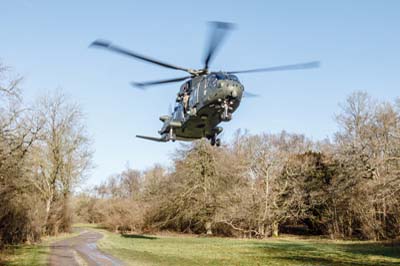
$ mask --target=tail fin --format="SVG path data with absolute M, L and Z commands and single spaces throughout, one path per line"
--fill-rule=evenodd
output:
M 140 138 L 153 141 L 162 142 L 166 142 L 169 141 L 163 138 L 159 138 L 153 137 L 148 136 L 136 135 L 137 138 Z

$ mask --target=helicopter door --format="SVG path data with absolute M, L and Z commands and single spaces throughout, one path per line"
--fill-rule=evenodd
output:
M 198 97 L 199 83 L 197 83 L 192 90 L 192 92 L 190 96 L 189 103 L 190 106 L 193 107 L 197 105 L 198 101 Z

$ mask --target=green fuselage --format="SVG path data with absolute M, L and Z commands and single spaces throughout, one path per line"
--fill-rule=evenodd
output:
M 222 73 L 212 73 L 212 74 L 196 77 L 183 84 L 179 93 L 176 107 L 170 122 L 181 122 L 181 127 L 172 128 L 177 140 L 192 140 L 205 137 L 210 138 L 220 133 L 223 129 L 217 125 L 223 121 L 229 121 L 233 112 L 238 108 L 243 94 L 244 88 L 236 76 Z M 183 102 L 179 96 L 186 92 L 190 93 L 186 112 L 184 111 Z M 166 131 L 170 129 L 166 124 L 160 133 L 167 133 Z

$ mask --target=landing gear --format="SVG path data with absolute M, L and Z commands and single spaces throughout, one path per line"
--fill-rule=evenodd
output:
M 217 137 L 215 145 L 218 147 L 221 145 L 221 140 L 218 138 Z
M 227 100 L 225 100 L 222 105 L 223 111 L 221 114 L 221 117 L 222 121 L 230 121 L 232 119 L 232 115 L 229 111 L 232 109 L 229 105 Z
M 175 134 L 173 133 L 173 129 L 171 126 L 169 133 L 169 140 L 173 140 L 171 141 L 175 142 L 176 138 Z
M 210 140 L 210 144 L 213 146 L 217 145 L 215 146 L 219 147 L 221 145 L 221 141 L 220 139 L 215 136 L 217 135 L 213 136 Z
M 215 146 L 216 142 L 216 139 L 215 138 L 211 138 L 210 142 L 211 146 Z

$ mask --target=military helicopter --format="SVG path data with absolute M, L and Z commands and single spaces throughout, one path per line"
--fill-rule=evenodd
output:
M 162 127 L 158 132 L 161 137 L 153 137 L 140 135 L 136 135 L 136 137 L 159 142 L 165 142 L 178 140 L 185 141 L 190 141 L 203 138 L 209 138 L 211 145 L 220 146 L 221 141 L 218 135 L 223 131 L 222 127 L 218 126 L 222 121 L 230 121 L 232 118 L 232 113 L 239 107 L 242 97 L 257 97 L 257 95 L 250 93 L 244 91 L 244 87 L 235 74 L 276 71 L 308 69 L 319 67 L 319 61 L 314 61 L 305 63 L 236 71 L 221 71 L 215 72 L 209 70 L 209 66 L 217 51 L 229 31 L 234 28 L 234 24 L 223 22 L 210 22 L 211 30 L 207 49 L 203 61 L 203 68 L 199 69 L 191 69 L 178 66 L 167 63 L 136 53 L 103 40 L 96 40 L 89 46 L 94 47 L 102 48 L 140 60 L 167 68 L 183 71 L 189 73 L 189 75 L 177 78 L 145 82 L 132 82 L 133 86 L 143 89 L 149 86 L 179 82 L 185 81 L 181 86 L 176 99 L 176 103 L 173 112 L 169 115 L 164 115 L 159 118 L 163 123 Z

